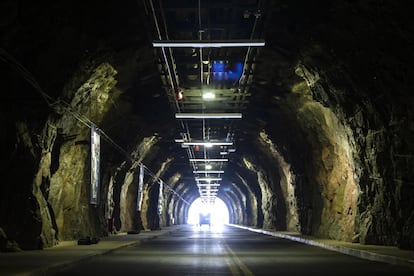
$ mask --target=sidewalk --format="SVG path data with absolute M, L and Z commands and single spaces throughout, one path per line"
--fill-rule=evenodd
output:
M 230 225 L 232 226 L 263 234 L 291 240 L 307 244 L 324 248 L 328 250 L 336 251 L 345 254 L 369 260 L 397 265 L 409 266 L 414 269 L 414 250 L 402 250 L 392 246 L 364 245 L 357 243 L 344 242 L 326 239 L 321 239 L 308 236 L 303 236 L 298 233 L 275 231 L 253 228 L 237 225 Z
M 96 244 L 86 245 L 77 245 L 77 241 L 66 241 L 60 242 L 57 246 L 41 250 L 34 250 L 5 253 L 0 253 L 0 275 L 36 276 L 39 275 L 48 275 L 71 265 L 80 263 L 86 261 L 95 256 L 109 253 L 120 248 L 137 245 L 148 240 L 179 230 L 180 225 L 162 228 L 162 230 L 150 231 L 142 231 L 138 234 L 129 234 L 124 233 L 103 238 Z
M 120 234 L 102 238 L 97 244 L 85 245 L 77 245 L 77 241 L 70 241 L 60 242 L 58 246 L 42 250 L 25 251 L 6 253 L 0 253 L 0 275 L 11 275 L 28 276 L 47 275 L 71 265 L 80 263 L 86 261 L 95 256 L 109 253 L 120 248 L 137 245 L 141 243 L 172 232 L 180 230 L 184 225 L 175 225 L 155 231 L 143 231 L 137 235 Z M 353 243 L 349 243 L 303 236 L 297 233 L 272 231 L 247 227 L 236 225 L 230 225 L 232 226 L 263 234 L 287 239 L 335 251 L 365 259 L 399 265 L 409 266 L 414 269 L 414 251 L 402 250 L 395 247 L 385 246 L 364 245 Z

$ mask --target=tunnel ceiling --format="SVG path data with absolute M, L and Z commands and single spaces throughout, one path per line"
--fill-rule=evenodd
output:
M 407 1 L 358 1 L 244 0 L 172 1 L 144 0 L 139 1 L 70 1 L 54 3 L 38 3 L 31 1 L 1 1 L 0 6 L 0 65 L 3 88 L 1 97 L 2 159 L 4 183 L 19 183 L 2 188 L 2 227 L 17 240 L 38 239 L 34 232 L 42 232 L 43 243 L 51 245 L 56 237 L 69 238 L 76 236 L 74 224 L 85 230 L 103 224 L 96 213 L 108 211 L 88 207 L 88 190 L 81 184 L 88 181 L 89 127 L 92 121 L 102 132 L 101 164 L 103 197 L 113 198 L 114 213 L 123 230 L 134 226 L 132 215 L 121 210 L 133 208 L 138 165 L 142 162 L 153 179 L 160 177 L 189 203 L 206 192 L 205 185 L 209 182 L 195 178 L 221 177 L 216 194 L 227 203 L 234 223 L 289 230 L 349 241 L 414 247 L 413 162 L 414 138 L 413 111 L 413 25 Z M 159 47 L 153 42 L 265 42 L 265 46 L 223 47 Z M 240 115 L 238 119 L 176 119 L 188 113 Z M 167 207 L 184 221 L 186 203 L 169 194 Z M 154 209 L 154 184 L 143 201 L 147 209 Z M 189 159 L 220 159 L 211 163 L 214 173 L 205 173 L 207 163 Z M 38 227 L 30 233 L 21 230 L 22 222 Z M 208 141 L 222 144 L 211 147 L 195 144 Z M 154 212 L 141 222 L 149 225 Z
M 185 1 L 161 2 L 154 3 L 149 0 L 147 8 L 155 33 L 153 45 L 157 48 L 158 62 L 158 70 L 161 76 L 162 83 L 176 117 L 181 136 L 174 140 L 187 154 L 201 198 L 206 202 L 213 202 L 220 188 L 222 177 L 226 172 L 227 163 L 237 148 L 238 134 L 242 137 L 239 122 L 249 102 L 250 88 L 253 84 L 254 70 L 258 50 L 256 44 L 264 44 L 264 40 L 260 39 L 263 25 L 261 14 L 263 7 L 254 1 L 213 1 L 198 3 Z M 199 43 L 206 43 L 205 47 Z M 182 177 L 189 178 L 188 174 Z

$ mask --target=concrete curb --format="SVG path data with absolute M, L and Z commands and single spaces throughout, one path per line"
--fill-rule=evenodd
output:
M 40 268 L 30 272 L 26 273 L 19 274 L 19 276 L 40 276 L 49 275 L 70 267 L 74 265 L 80 264 L 88 261 L 97 256 L 108 254 L 112 252 L 120 249 L 137 245 L 141 244 L 142 242 L 140 239 L 139 241 L 129 242 L 125 244 L 122 244 L 116 247 L 107 249 L 103 249 L 99 251 L 85 255 L 81 256 L 65 261 Z M 148 238 L 144 240 L 151 240 Z
M 178 229 L 174 229 L 161 234 L 155 235 L 150 236 L 139 240 L 127 242 L 125 241 L 121 244 L 112 248 L 98 250 L 93 253 L 81 256 L 69 260 L 54 264 L 44 267 L 25 273 L 19 273 L 18 276 L 41 276 L 53 274 L 70 267 L 74 265 L 80 264 L 88 261 L 97 256 L 104 255 L 108 254 L 120 249 L 139 245 L 147 241 L 152 240 L 160 236 L 170 234 Z
M 304 236 L 299 235 L 297 236 L 259 229 L 252 228 L 238 225 L 230 224 L 231 226 L 247 230 L 254 232 L 272 236 L 287 239 L 298 242 L 314 246 L 317 246 L 329 250 L 334 251 L 364 259 L 396 265 L 400 265 L 407 266 L 414 268 L 414 260 L 410 260 L 400 257 L 371 252 L 369 251 L 351 248 L 345 246 L 341 246 L 333 245 L 309 239 Z

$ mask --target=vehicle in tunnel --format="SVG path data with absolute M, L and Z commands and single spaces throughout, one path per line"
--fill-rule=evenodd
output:
M 211 224 L 211 214 L 209 213 L 199 213 L 199 221 L 198 223 L 201 227 L 202 225 L 206 225 L 210 226 Z
M 188 211 L 188 218 L 187 223 L 196 226 L 208 225 L 209 226 L 215 226 L 219 227 L 224 224 L 229 224 L 229 211 L 226 205 L 222 199 L 216 197 L 214 204 L 207 204 L 202 201 L 201 198 L 197 198 L 191 205 Z

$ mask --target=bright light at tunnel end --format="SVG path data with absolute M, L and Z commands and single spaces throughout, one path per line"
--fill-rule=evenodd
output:
M 229 213 L 228 209 L 226 205 L 220 198 L 216 197 L 215 202 L 213 205 L 206 204 L 201 201 L 201 198 L 196 199 L 191 205 L 189 209 L 187 223 L 193 225 L 194 229 L 199 230 L 200 228 L 207 229 L 216 230 L 222 228 L 224 224 L 229 224 Z M 205 220 L 204 222 L 200 221 L 200 215 L 205 215 L 210 213 L 210 225 Z

